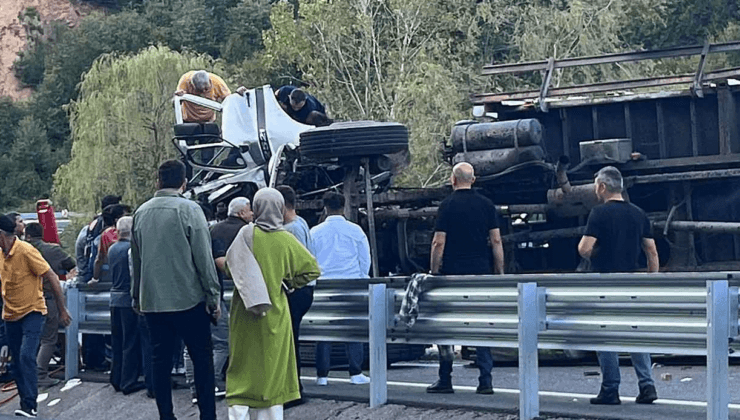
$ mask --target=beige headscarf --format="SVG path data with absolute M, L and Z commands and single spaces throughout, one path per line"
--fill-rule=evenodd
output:
M 283 229 L 283 218 L 284 200 L 281 193 L 275 189 L 269 188 L 263 188 L 254 195 L 253 206 L 255 221 L 241 229 L 228 251 L 226 257 L 228 266 L 238 292 L 248 312 L 252 313 L 259 317 L 264 315 L 271 309 L 272 305 L 260 266 L 256 260 L 253 251 L 254 231 L 255 225 L 264 231 L 271 232 Z
M 279 191 L 273 188 L 262 188 L 254 195 L 253 206 L 255 224 L 263 230 L 269 232 L 283 230 L 283 214 L 285 205 L 283 196 Z

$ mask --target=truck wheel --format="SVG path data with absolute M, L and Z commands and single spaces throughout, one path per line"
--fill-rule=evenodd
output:
M 397 123 L 375 122 L 367 121 L 335 123 L 331 125 L 310 130 L 300 134 L 300 153 L 307 157 L 327 158 L 336 157 L 362 157 L 396 153 L 408 149 L 408 130 L 404 125 Z

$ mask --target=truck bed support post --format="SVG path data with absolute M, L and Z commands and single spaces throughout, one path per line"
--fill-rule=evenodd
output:
M 364 169 L 366 203 L 368 223 L 368 230 L 371 250 L 372 268 L 373 277 L 378 277 L 379 273 L 377 249 L 377 244 L 375 224 L 374 208 L 372 194 L 372 187 L 369 162 L 369 158 L 363 158 L 362 162 Z
M 388 316 L 388 302 L 385 284 L 369 284 L 369 329 L 370 375 L 371 379 L 370 386 L 370 407 L 375 408 L 384 404 L 387 402 L 387 363 L 386 344 Z
M 707 403 L 707 420 L 727 420 L 729 416 L 729 362 L 728 358 L 729 350 L 730 327 L 729 323 L 730 315 L 729 289 L 727 280 L 707 281 Z
M 531 420 L 539 416 L 538 375 L 538 333 L 540 329 L 540 317 L 545 315 L 539 313 L 541 306 L 536 283 L 518 283 L 518 315 L 519 321 L 518 325 L 519 365 L 519 419 L 524 420 Z
M 80 297 L 79 288 L 72 286 L 66 290 L 66 305 L 72 320 L 70 325 L 66 328 L 65 337 L 65 380 L 69 380 L 78 376 L 79 372 L 79 341 L 78 341 L 80 317 Z

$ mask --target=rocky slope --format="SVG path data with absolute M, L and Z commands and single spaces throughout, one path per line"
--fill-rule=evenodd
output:
M 46 24 L 56 20 L 62 21 L 71 26 L 76 25 L 85 13 L 85 8 L 76 5 L 67 0 L 0 0 L 0 96 L 9 96 L 14 99 L 20 99 L 28 97 L 31 93 L 30 89 L 22 87 L 17 79 L 13 76 L 12 65 L 18 54 L 26 45 L 26 33 L 18 17 L 21 12 L 30 7 L 36 8 L 40 15 L 42 22 Z

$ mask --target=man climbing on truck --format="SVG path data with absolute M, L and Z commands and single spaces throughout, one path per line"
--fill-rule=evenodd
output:
M 190 71 L 182 75 L 179 81 L 175 95 L 180 96 L 187 94 L 195 95 L 208 99 L 219 102 L 223 101 L 231 92 L 223 79 L 216 75 L 203 70 Z M 215 111 L 189 102 L 183 102 L 182 109 L 184 122 L 206 123 L 215 121 Z
M 278 89 L 275 93 L 277 99 L 281 106 L 289 116 L 295 120 L 304 124 L 321 126 L 330 124 L 334 122 L 327 117 L 325 107 L 317 98 L 312 95 L 308 94 L 303 90 L 294 86 L 286 85 Z

